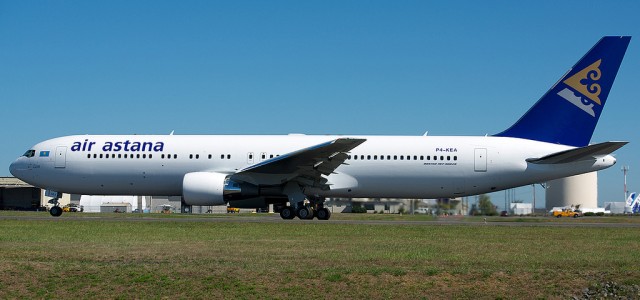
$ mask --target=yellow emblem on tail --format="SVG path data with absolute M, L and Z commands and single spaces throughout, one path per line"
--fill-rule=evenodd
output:
M 599 105 L 602 105 L 599 96 L 601 91 L 601 87 L 597 82 L 601 77 L 601 71 L 599 68 L 602 59 L 600 59 L 572 76 L 564 81 L 564 83 L 576 90 L 578 92 L 587 97 Z

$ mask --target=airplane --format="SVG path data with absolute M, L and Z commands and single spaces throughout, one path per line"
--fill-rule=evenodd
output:
M 589 143 L 631 38 L 627 36 L 606 36 L 601 39 L 511 127 L 497 134 L 484 136 L 386 136 L 332 135 L 137 135 L 73 135 L 46 140 L 33 146 L 10 165 L 10 173 L 26 182 L 59 195 L 51 201 L 50 215 L 60 217 L 59 194 L 181 196 L 185 205 L 229 205 L 240 208 L 262 208 L 272 203 L 283 219 L 313 219 L 328 220 L 332 214 L 324 205 L 326 197 L 363 198 L 453 198 L 492 192 L 605 169 L 617 163 L 611 153 L 628 143 L 623 141 Z
M 633 192 L 634 193 L 631 193 L 627 199 L 626 203 L 626 207 L 625 211 L 633 214 L 640 213 L 640 197 L 637 193 Z

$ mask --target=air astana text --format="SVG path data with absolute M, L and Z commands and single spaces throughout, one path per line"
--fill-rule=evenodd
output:
M 108 141 L 103 144 L 101 148 L 103 152 L 117 152 L 121 151 L 128 152 L 142 152 L 146 151 L 151 152 L 162 152 L 164 149 L 164 142 L 142 142 L 126 140 L 127 141 L 122 141 L 112 142 Z M 83 142 L 74 142 L 71 147 L 71 151 L 92 151 L 93 146 L 95 146 L 96 142 L 90 141 L 86 138 Z

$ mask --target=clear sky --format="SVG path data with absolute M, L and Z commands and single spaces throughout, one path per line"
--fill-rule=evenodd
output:
M 481 135 L 498 133 L 516 121 L 549 88 L 603 35 L 629 35 L 633 37 L 592 141 L 627 140 L 631 143 L 617 152 L 618 164 L 599 173 L 599 202 L 623 201 L 623 165 L 631 166 L 627 184 L 632 191 L 640 191 L 640 150 L 638 82 L 640 75 L 640 1 L 630 1 L 346 1 L 0 1 L 0 123 L 3 127 L 0 154 L 0 176 L 10 176 L 8 165 L 37 141 L 71 134 L 167 134 L 174 130 L 178 134 L 355 134 L 422 135 Z M 531 201 L 531 187 L 516 189 L 516 199 Z M 493 194 L 494 203 L 503 204 L 504 192 Z

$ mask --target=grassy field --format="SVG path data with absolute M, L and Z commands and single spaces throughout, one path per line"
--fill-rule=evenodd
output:
M 17 216 L 0 219 L 0 298 L 210 298 L 298 298 L 333 299 L 356 298 L 381 299 L 415 298 L 561 299 L 580 294 L 583 289 L 595 283 L 611 281 L 626 285 L 640 284 L 640 228 L 517 226 L 484 226 L 482 218 L 465 219 L 477 222 L 470 225 L 412 224 L 348 224 L 328 221 L 274 220 L 274 216 L 264 216 L 269 222 L 239 222 L 233 221 L 248 216 L 195 216 L 200 222 L 184 216 L 159 217 L 138 217 L 130 214 L 97 218 L 95 214 L 66 214 L 59 218 L 24 220 L 23 216 L 49 216 L 45 213 L 8 213 L 0 212 L 0 216 Z M 377 220 L 434 220 L 428 217 L 379 215 L 334 215 L 334 220 L 361 218 Z M 606 222 L 638 222 L 637 218 L 620 217 Z M 539 222 L 568 222 L 539 217 Z M 223 219 L 215 222 L 202 222 L 202 218 Z

